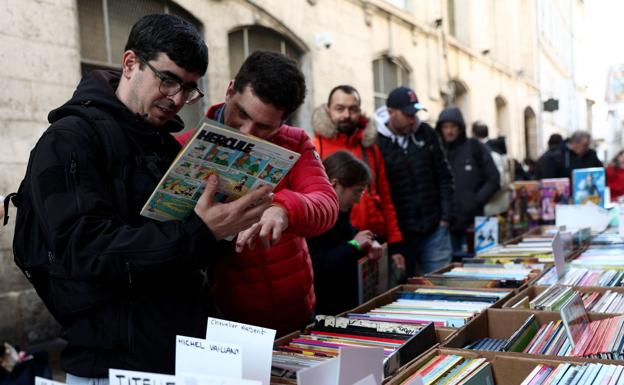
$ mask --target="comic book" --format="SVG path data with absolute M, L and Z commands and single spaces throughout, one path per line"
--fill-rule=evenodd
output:
M 570 182 L 568 178 L 550 178 L 541 180 L 541 189 L 540 193 L 541 203 L 541 218 L 544 223 L 554 223 L 555 217 L 555 208 L 557 204 L 568 204 L 570 199 Z
M 244 195 L 249 191 L 263 185 L 269 185 L 274 188 L 285 176 L 299 158 L 299 154 L 259 138 L 243 134 L 238 131 L 211 120 L 206 119 L 201 122 L 194 136 L 181 151 L 159 183 L 141 211 L 141 215 L 160 221 L 181 220 L 193 210 L 197 201 L 203 192 L 206 181 L 211 174 L 217 174 L 219 178 L 219 187 L 214 200 L 224 203 L 233 201 Z
M 605 169 L 600 167 L 591 168 L 577 169 L 572 171 L 573 187 L 573 196 L 575 204 L 584 204 L 588 202 L 592 202 L 599 206 L 604 207 L 605 201 L 605 192 L 606 184 Z

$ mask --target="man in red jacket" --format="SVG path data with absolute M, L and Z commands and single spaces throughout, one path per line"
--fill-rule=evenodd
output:
M 333 88 L 330 92 L 327 104 L 317 107 L 314 112 L 312 120 L 313 129 L 315 134 L 314 143 L 322 159 L 326 158 L 339 150 L 347 150 L 367 164 L 372 174 L 371 182 L 358 203 L 352 207 L 350 219 L 355 228 L 371 230 L 378 237 L 381 242 L 388 241 L 391 258 L 397 267 L 404 270 L 404 258 L 400 251 L 402 236 L 398 223 L 386 175 L 383 157 L 376 142 L 377 132 L 375 123 L 364 116 L 361 111 L 360 105 L 361 101 L 359 93 L 354 87 L 347 85 L 340 85 Z
M 228 85 L 225 102 L 208 108 L 207 117 L 238 129 L 243 133 L 256 136 L 301 154 L 299 160 L 274 190 L 273 204 L 265 210 L 259 221 L 238 235 L 234 250 L 217 262 L 214 272 L 214 288 L 216 303 L 223 317 L 232 320 L 277 329 L 278 335 L 295 331 L 310 322 L 315 302 L 312 265 L 305 238 L 321 234 L 330 229 L 336 221 L 338 213 L 337 198 L 313 145 L 308 136 L 302 129 L 286 125 L 284 121 L 303 103 L 306 90 L 304 77 L 294 61 L 281 54 L 265 51 L 256 51 L 247 58 L 233 81 Z M 184 143 L 190 138 L 191 132 L 178 139 Z

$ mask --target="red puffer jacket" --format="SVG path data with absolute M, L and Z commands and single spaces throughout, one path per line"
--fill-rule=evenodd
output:
M 235 321 L 276 329 L 279 335 L 295 331 L 310 322 L 315 303 L 312 265 L 305 238 L 322 234 L 331 228 L 337 219 L 338 205 L 336 194 L 327 177 L 321 162 L 307 134 L 300 128 L 283 125 L 269 141 L 301 154 L 300 159 L 275 189 L 274 202 L 284 207 L 288 211 L 289 226 L 276 245 L 268 249 L 258 245 L 252 250 L 245 249 L 242 253 L 234 253 L 221 259 L 216 268 L 214 289 L 216 300 L 223 317 Z M 220 105 L 208 109 L 207 117 L 213 118 Z M 183 144 L 189 140 L 192 132 L 177 138 Z
M 377 135 L 375 122 L 362 116 L 359 123 L 359 128 L 350 136 L 338 131 L 330 119 L 325 105 L 315 108 L 312 121 L 315 135 L 313 142 L 323 160 L 340 149 L 348 151 L 358 158 L 366 162 L 372 172 L 373 180 L 362 196 L 359 202 L 355 204 L 351 210 L 351 222 L 358 229 L 367 229 L 387 240 L 389 244 L 402 242 L 402 234 L 399 227 L 386 175 L 384 160 L 379 148 L 375 142 Z

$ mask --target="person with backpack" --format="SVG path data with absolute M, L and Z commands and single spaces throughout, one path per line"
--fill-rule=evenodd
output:
M 214 204 L 218 178 L 211 175 L 193 213 L 183 221 L 157 222 L 138 215 L 181 147 L 170 133 L 183 130 L 183 123 L 177 114 L 184 105 L 195 102 L 203 96 L 197 85 L 208 66 L 208 49 L 195 27 L 178 16 L 160 14 L 144 16 L 133 26 L 122 56 L 121 71 L 93 71 L 84 76 L 70 100 L 49 114 L 50 125 L 31 152 L 26 174 L 17 194 L 10 197 L 17 207 L 14 243 L 15 259 L 51 312 L 61 324 L 67 346 L 62 354 L 62 367 L 67 373 L 68 385 L 90 383 L 106 384 L 110 368 L 174 374 L 176 335 L 204 338 L 210 307 L 204 288 L 204 272 L 219 251 L 221 240 L 244 230 L 259 220 L 273 200 L 268 188 L 261 188 L 229 204 Z
M 448 227 L 450 219 L 453 190 L 453 178 L 439 138 L 431 126 L 419 120 L 417 112 L 425 107 L 419 103 L 416 93 L 407 87 L 399 87 L 390 92 L 385 106 L 378 108 L 375 114 L 375 118 L 378 134 L 377 141 L 385 162 L 386 172 L 400 228 L 403 235 L 403 249 L 406 260 L 406 273 L 408 277 L 427 273 L 445 266 L 451 262 L 451 247 Z
M 350 218 L 350 212 L 352 208 L 361 198 L 370 182 L 371 176 L 370 170 L 364 163 L 349 152 L 344 150 L 340 150 L 325 158 L 323 163 L 329 179 L 337 194 L 340 212 L 336 224 L 328 231 L 320 235 L 306 239 L 314 267 L 314 284 L 317 301 L 315 309 L 315 314 L 335 315 L 354 308 L 358 305 L 358 260 L 367 256 L 373 260 L 381 257 L 382 247 L 376 239 L 373 232 L 368 229 L 359 230 L 352 225 Z
M 473 225 L 475 216 L 483 215 L 485 205 L 500 188 L 500 176 L 487 147 L 475 138 L 467 138 L 465 123 L 460 109 L 456 107 L 447 107 L 440 113 L 436 125 L 436 130 L 442 139 L 444 144 L 455 182 L 455 189 L 450 229 L 453 248 L 454 253 L 467 252 L 467 229 Z

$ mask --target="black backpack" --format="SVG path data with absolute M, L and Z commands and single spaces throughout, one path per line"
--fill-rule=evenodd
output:
M 34 204 L 29 195 L 32 162 L 29 161 L 26 174 L 17 191 L 7 196 L 4 203 L 5 210 L 4 225 L 8 223 L 9 200 L 17 207 L 17 213 L 13 243 L 14 261 L 32 285 L 54 318 L 62 325 L 70 324 L 81 313 L 108 300 L 111 294 L 107 291 L 100 289 L 95 283 L 70 277 L 63 265 L 59 263 L 48 245 L 52 244 L 42 229 L 42 222 L 39 217 L 41 210 L 35 210 Z M 123 219 L 128 214 L 126 186 L 128 175 L 129 146 L 128 139 L 119 125 L 111 116 L 97 108 L 91 107 L 88 101 L 81 105 L 67 106 L 63 109 L 67 116 L 75 116 L 86 121 L 101 145 L 106 158 L 106 170 L 108 175 L 112 176 L 112 181 L 116 206 Z M 44 136 L 56 129 L 53 124 L 44 134 Z M 38 142 L 30 156 L 31 161 L 38 148 Z

